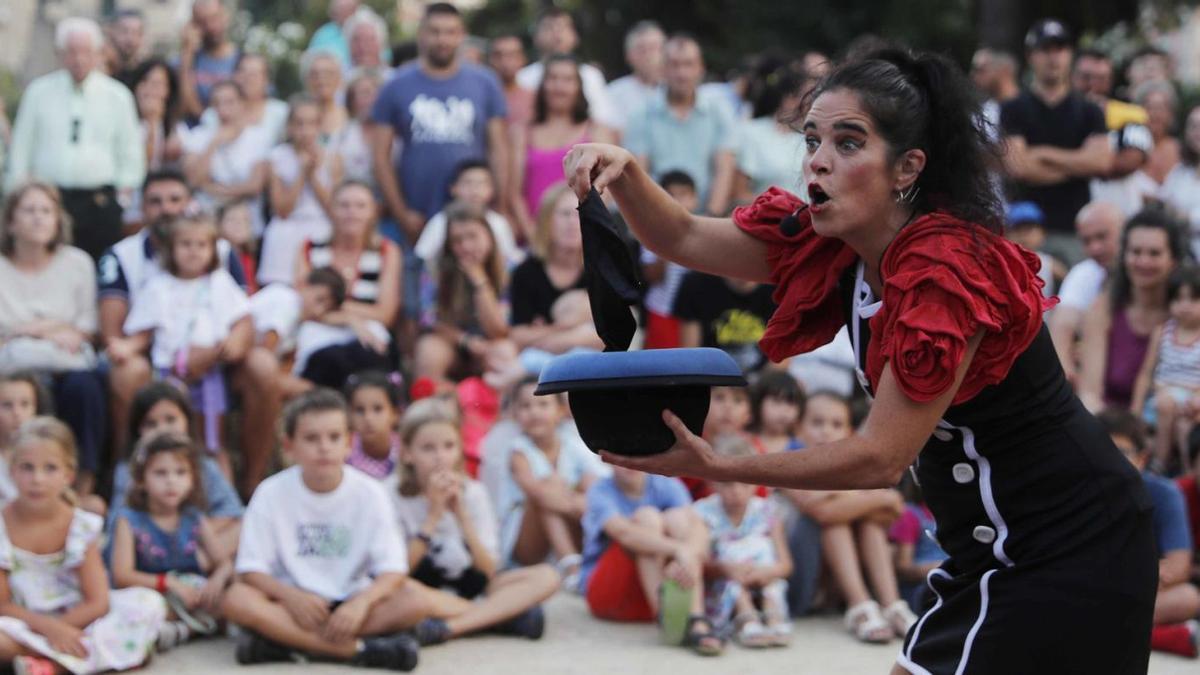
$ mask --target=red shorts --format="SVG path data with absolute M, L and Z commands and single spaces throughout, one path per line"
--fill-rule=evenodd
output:
M 623 622 L 649 622 L 655 620 L 655 613 L 648 602 L 640 581 L 635 561 L 625 549 L 618 544 L 612 543 L 602 554 L 591 574 L 586 591 L 586 598 L 590 611 L 595 617 L 605 620 Z
M 677 348 L 681 346 L 680 328 L 681 324 L 680 320 L 674 317 L 663 315 L 647 310 L 644 343 L 644 349 L 656 349 Z

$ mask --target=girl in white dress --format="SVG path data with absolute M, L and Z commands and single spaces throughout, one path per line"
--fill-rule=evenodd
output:
M 0 662 L 10 662 L 17 672 L 52 673 L 64 670 L 78 674 L 128 669 L 142 665 L 154 644 L 167 611 L 163 598 L 152 589 L 136 588 L 110 591 L 98 546 L 103 524 L 101 517 L 73 507 L 70 486 L 74 478 L 76 453 L 71 430 L 54 418 L 38 417 L 23 425 L 14 443 L 12 473 L 19 497 L 3 509 L 0 521 Z
M 288 141 L 272 150 L 269 159 L 271 170 L 269 193 L 273 216 L 265 231 L 258 278 L 263 285 L 274 282 L 292 284 L 297 260 L 305 241 L 324 241 L 331 237 L 330 210 L 332 189 L 342 180 L 341 158 L 321 147 L 320 140 L 320 108 L 314 99 L 301 95 L 292 99 L 287 125 Z

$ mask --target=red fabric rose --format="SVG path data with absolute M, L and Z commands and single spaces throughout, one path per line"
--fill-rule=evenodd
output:
M 880 269 L 884 284 L 881 310 L 871 319 L 872 339 L 867 348 L 867 378 L 876 389 L 885 364 L 890 363 L 901 390 L 914 401 L 931 401 L 951 387 L 970 338 L 982 330 L 984 335 L 952 404 L 968 401 L 985 387 L 1002 381 L 1019 355 L 1030 345 L 1042 326 L 1042 314 L 1057 301 L 1043 298 L 1038 256 L 982 228 L 940 211 L 917 218 L 900 232 L 885 253 Z M 767 256 L 777 309 L 759 345 L 775 361 L 828 344 L 845 322 L 837 282 L 858 257 L 840 240 L 822 237 L 813 232 L 807 208 L 797 196 L 773 187 L 750 204 L 734 211 L 733 220 L 740 229 L 769 245 Z M 780 222 L 794 213 L 798 223 L 790 237 L 783 232 Z

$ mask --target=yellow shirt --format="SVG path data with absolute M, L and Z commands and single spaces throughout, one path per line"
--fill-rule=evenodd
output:
M 1118 130 L 1128 124 L 1148 124 L 1148 113 L 1140 106 L 1115 99 L 1109 99 L 1105 107 L 1105 120 L 1107 129 L 1111 131 Z

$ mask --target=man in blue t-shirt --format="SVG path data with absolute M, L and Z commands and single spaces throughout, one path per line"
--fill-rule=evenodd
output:
M 504 121 L 506 114 L 505 97 L 494 75 L 482 67 L 462 62 L 457 53 L 467 33 L 459 10 L 444 2 L 429 5 L 417 31 L 418 61 L 398 71 L 379 94 L 371 114 L 374 171 L 388 210 L 410 244 L 416 241 L 428 219 L 437 213 L 448 199 L 448 183 L 457 165 L 466 160 L 487 158 L 492 168 L 501 195 L 507 183 L 508 157 Z M 397 166 L 393 164 L 393 141 L 398 138 L 403 142 Z
M 234 43 L 230 41 L 228 33 L 229 22 L 228 13 L 220 0 L 196 0 L 192 7 L 192 20 L 185 26 L 182 38 L 180 56 L 174 64 L 179 71 L 180 102 L 182 113 L 187 119 L 197 120 L 208 105 L 210 92 L 215 85 L 231 78 L 240 57 L 240 51 Z

